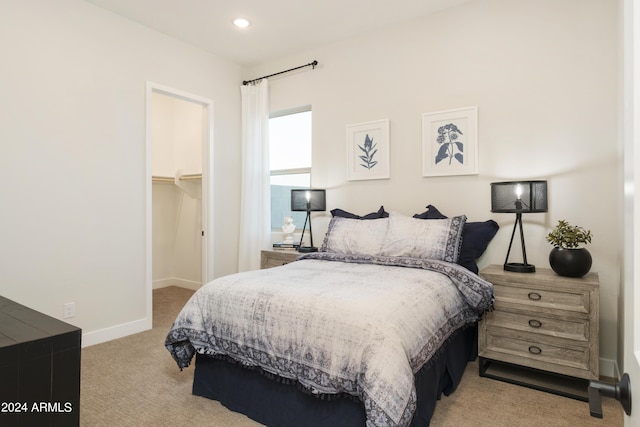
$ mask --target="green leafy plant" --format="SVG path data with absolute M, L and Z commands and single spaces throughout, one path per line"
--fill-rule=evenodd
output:
M 547 235 L 546 240 L 556 247 L 571 249 L 578 248 L 582 244 L 590 243 L 592 238 L 591 231 L 578 226 L 573 226 L 564 220 L 560 220 L 555 228 Z

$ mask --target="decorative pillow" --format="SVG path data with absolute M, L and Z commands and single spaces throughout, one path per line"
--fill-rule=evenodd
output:
M 351 255 L 379 255 L 382 246 L 384 242 L 387 231 L 389 220 L 388 218 L 381 218 L 364 221 L 357 219 L 334 216 L 331 220 L 320 251 L 329 252 Z
M 389 213 L 385 211 L 382 205 L 377 212 L 373 212 L 363 216 L 356 215 L 341 209 L 335 209 L 331 211 L 332 216 L 336 217 L 341 217 L 353 219 L 360 219 L 365 220 L 372 219 L 385 218 L 389 217 Z
M 427 207 L 427 211 L 424 212 L 420 214 L 417 214 L 413 215 L 413 218 L 422 219 L 447 219 L 448 217 L 442 214 L 437 208 L 432 205 L 428 205 Z
M 458 264 L 477 274 L 479 270 L 476 261 L 486 250 L 489 244 L 499 229 L 499 225 L 494 220 L 488 220 L 484 222 L 466 222 L 463 229 L 461 251 Z M 438 209 L 431 205 L 427 205 L 427 211 L 420 214 L 416 214 L 412 217 L 422 219 L 446 219 L 447 217 L 441 213 Z
M 380 255 L 395 257 L 406 257 L 441 260 L 454 263 L 459 260 L 462 237 L 462 232 L 466 219 L 465 215 L 452 218 L 427 221 L 423 221 L 406 216 L 396 212 L 390 213 L 387 235 Z

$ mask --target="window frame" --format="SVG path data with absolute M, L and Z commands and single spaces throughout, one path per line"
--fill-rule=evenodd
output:
M 285 116 L 307 112 L 312 112 L 311 105 L 306 105 L 304 106 L 281 110 L 269 114 L 269 120 Z M 284 175 L 295 174 L 302 174 L 307 173 L 311 176 L 311 172 L 312 166 L 305 168 L 277 169 L 270 169 L 270 176 Z M 313 138 L 311 142 L 312 145 Z
M 312 171 L 313 163 L 310 167 L 278 169 L 270 169 L 270 177 L 285 175 L 296 175 L 309 174 L 309 188 L 312 188 Z M 269 120 L 285 116 L 308 112 L 312 113 L 312 105 L 306 105 L 282 110 L 274 112 L 270 112 L 269 116 Z M 281 228 L 273 225 L 273 217 L 270 222 L 272 231 L 276 231 Z M 296 224 L 296 231 L 301 230 L 304 224 Z M 311 153 L 313 153 L 313 139 L 311 134 Z M 311 133 L 313 126 L 313 118 L 311 115 Z

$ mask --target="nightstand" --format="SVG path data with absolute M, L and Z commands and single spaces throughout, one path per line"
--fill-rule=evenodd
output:
M 299 252 L 290 250 L 261 250 L 261 269 L 270 268 L 278 266 L 284 265 L 293 261 L 299 256 L 301 255 Z
M 495 300 L 494 311 L 486 313 L 479 326 L 479 375 L 586 401 L 588 381 L 599 379 L 599 279 L 597 273 L 591 272 L 581 278 L 560 277 L 550 269 L 539 269 L 534 273 L 521 273 L 505 271 L 501 265 L 491 265 L 480 272 L 481 277 L 494 284 Z

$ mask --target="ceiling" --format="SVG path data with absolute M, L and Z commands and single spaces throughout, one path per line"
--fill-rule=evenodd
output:
M 243 66 L 250 66 L 291 54 L 301 53 L 306 50 L 361 34 L 372 32 L 413 20 L 437 11 L 464 3 L 468 0 L 247 0 L 84 0 L 163 33 L 199 47 Z M 242 16 L 253 23 L 249 28 L 237 29 L 231 21 Z

